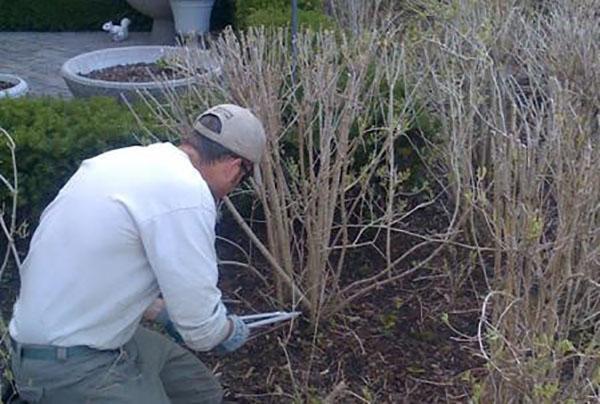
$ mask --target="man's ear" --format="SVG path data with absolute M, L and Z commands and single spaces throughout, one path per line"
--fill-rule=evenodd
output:
M 246 170 L 245 170 L 244 166 L 244 162 L 243 158 L 238 158 L 240 157 L 236 158 L 236 165 L 238 169 L 242 174 L 242 176 L 245 175 Z
M 239 157 L 237 157 L 232 159 L 232 169 L 234 173 L 235 171 L 235 180 L 239 182 L 240 181 L 242 180 L 245 175 L 245 171 L 243 165 L 243 159 Z
M 236 168 L 237 169 L 241 169 L 243 163 L 242 158 L 238 157 L 232 157 L 231 160 L 232 167 Z

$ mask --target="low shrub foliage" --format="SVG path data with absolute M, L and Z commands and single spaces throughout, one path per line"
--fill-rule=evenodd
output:
M 0 102 L 0 126 L 10 133 L 16 144 L 16 153 L 19 177 L 19 221 L 27 221 L 34 224 L 44 208 L 54 197 L 60 188 L 78 167 L 81 161 L 107 150 L 133 144 L 137 142 L 133 134 L 136 124 L 131 114 L 125 107 L 110 99 L 66 100 L 47 98 L 4 100 Z M 0 170 L 4 173 L 10 172 L 12 163 L 7 149 L 3 148 L 0 152 Z M 3 189 L 2 200 L 5 204 L 9 195 Z

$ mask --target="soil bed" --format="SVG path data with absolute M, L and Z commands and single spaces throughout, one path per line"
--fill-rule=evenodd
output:
M 14 83 L 3 81 L 0 80 L 0 91 L 8 89 L 14 87 L 15 85 Z
M 169 67 L 162 66 L 156 63 L 136 63 L 134 64 L 118 65 L 92 71 L 86 74 L 80 74 L 81 76 L 92 79 L 115 82 L 155 82 L 157 77 L 165 77 L 169 80 L 180 79 L 187 77 L 183 73 Z
M 484 375 L 484 362 L 473 354 L 478 348 L 475 343 L 457 340 L 458 335 L 443 321 L 444 313 L 453 328 L 469 335 L 476 335 L 479 303 L 477 290 L 467 287 L 453 291 L 445 274 L 437 271 L 447 259 L 458 266 L 458 262 L 442 256 L 428 268 L 395 283 L 389 284 L 358 300 L 340 315 L 320 322 L 317 328 L 302 318 L 293 324 L 270 330 L 266 329 L 239 350 L 222 358 L 209 353 L 198 353 L 198 357 L 217 373 L 225 389 L 227 401 L 246 404 L 305 402 L 317 402 L 329 395 L 330 402 L 349 403 L 467 403 L 472 393 L 472 385 Z M 256 269 L 268 279 L 268 286 L 249 270 L 235 266 L 221 267 L 220 285 L 230 311 L 239 314 L 292 309 L 280 306 L 270 297 L 275 295 L 268 265 L 261 261 L 260 254 L 250 249 Z M 374 259 L 373 251 L 365 250 L 349 259 L 353 265 L 348 278 L 372 276 L 383 264 Z M 219 233 L 245 248 L 249 247 L 249 242 L 234 224 L 228 221 L 227 214 L 218 227 Z M 423 212 L 412 217 L 412 228 L 436 228 L 435 212 Z M 218 242 L 220 258 L 244 261 L 243 257 L 237 256 L 234 248 Z M 399 253 L 408 250 L 416 242 L 408 237 L 397 237 L 392 245 Z M 477 286 L 482 281 L 474 277 L 473 284 Z

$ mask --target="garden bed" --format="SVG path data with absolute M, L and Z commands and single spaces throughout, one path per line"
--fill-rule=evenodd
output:
M 329 321 L 321 321 L 317 329 L 305 319 L 269 331 L 265 329 L 238 351 L 224 357 L 208 353 L 197 353 L 198 357 L 217 374 L 225 389 L 225 399 L 239 403 L 271 403 L 316 402 L 333 393 L 333 403 L 347 403 L 373 402 L 393 404 L 403 402 L 426 403 L 467 402 L 473 385 L 483 373 L 483 361 L 471 354 L 477 346 L 459 340 L 443 319 L 445 312 L 451 325 L 465 334 L 475 335 L 479 315 L 477 296 L 465 287 L 456 296 L 450 289 L 446 278 L 428 269 L 405 280 L 381 288 L 356 302 L 350 309 Z M 225 265 L 221 270 L 220 285 L 230 311 L 237 314 L 284 309 L 270 299 L 275 293 L 250 271 Z M 18 290 L 18 278 L 13 268 L 0 286 L 3 312 L 8 315 Z M 380 265 L 366 249 L 352 260 L 355 275 L 367 276 L 376 272 Z M 218 233 L 245 247 L 249 243 L 227 214 L 219 224 Z M 219 246 L 219 257 L 224 260 L 244 260 L 234 248 L 222 242 Z M 431 224 L 431 212 L 423 211 L 410 226 Z M 400 251 L 409 249 L 414 241 L 406 237 L 395 240 L 394 247 Z M 268 278 L 271 269 L 257 255 L 254 265 Z M 443 263 L 432 263 L 431 268 L 441 267 Z

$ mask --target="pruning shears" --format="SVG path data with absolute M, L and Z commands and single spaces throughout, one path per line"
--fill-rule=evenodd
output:
M 282 311 L 275 311 L 277 312 L 264 313 L 241 316 L 239 317 L 250 329 L 283 321 L 291 320 L 299 316 L 302 312 L 298 311 L 286 312 Z

